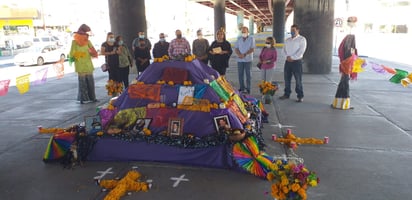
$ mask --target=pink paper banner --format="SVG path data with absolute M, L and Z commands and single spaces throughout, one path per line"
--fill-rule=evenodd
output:
M 8 92 L 8 91 L 10 80 L 1 80 L 0 83 L 0 96 L 3 96 L 7 94 Z

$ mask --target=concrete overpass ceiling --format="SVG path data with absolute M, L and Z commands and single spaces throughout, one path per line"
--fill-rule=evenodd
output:
M 262 22 L 266 25 L 272 25 L 273 15 L 273 0 L 225 0 L 225 7 L 226 13 L 229 13 L 235 15 L 240 11 L 244 11 L 244 17 L 248 19 L 253 16 L 256 23 L 257 22 Z M 285 21 L 294 8 L 294 4 L 295 0 L 285 0 Z M 200 4 L 213 8 L 213 0 L 190 0 Z

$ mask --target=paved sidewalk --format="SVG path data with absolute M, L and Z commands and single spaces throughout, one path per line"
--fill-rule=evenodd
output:
M 320 179 L 319 187 L 308 189 L 308 199 L 335 200 L 361 199 L 368 200 L 409 199 L 412 176 L 411 164 L 412 124 L 410 119 L 412 92 L 412 87 L 407 88 L 388 82 L 390 76 L 378 74 L 369 69 L 359 75 L 359 80 L 351 83 L 351 97 L 354 110 L 344 111 L 331 109 L 330 105 L 333 100 L 339 78 L 337 57 L 333 57 L 332 73 L 325 75 L 303 74 L 305 98 L 303 103 L 296 103 L 294 93 L 289 100 L 277 100 L 282 93 L 281 89 L 274 97 L 273 104 L 265 104 L 266 108 L 270 115 L 268 124 L 264 124 L 264 136 L 268 145 L 267 151 L 270 155 L 286 153 L 282 145 L 269 141 L 272 133 L 280 134 L 287 130 L 280 126 L 291 126 L 294 133 L 300 137 L 311 137 L 322 138 L 329 135 L 330 144 L 320 146 L 300 146 L 295 153 L 304 159 L 308 168 L 317 172 Z M 271 189 L 269 183 L 250 175 L 228 170 L 203 168 L 162 163 L 138 162 L 86 162 L 85 166 L 65 171 L 60 164 L 43 164 L 42 157 L 50 136 L 36 133 L 37 125 L 45 127 L 65 127 L 83 120 L 84 116 L 95 114 L 97 106 L 104 104 L 109 99 L 105 91 L 107 76 L 97 68 L 95 73 L 96 89 L 100 103 L 80 105 L 75 101 L 77 93 L 77 77 L 73 74 L 66 74 L 64 78 L 59 80 L 54 79 L 41 86 L 33 86 L 27 94 L 20 95 L 15 87 L 11 87 L 7 95 L 0 97 L 0 161 L 0 198 L 9 200 L 36 199 L 101 199 L 106 193 L 93 183 L 93 178 L 99 175 L 98 171 L 104 171 L 110 168 L 112 173 L 104 178 L 113 178 L 121 176 L 135 165 L 146 179 L 153 179 L 153 187 L 148 193 L 134 193 L 121 199 L 213 199 L 217 200 L 236 199 L 272 199 L 265 193 Z M 237 67 L 233 57 L 227 75 L 228 79 L 237 89 Z M 280 53 L 275 78 L 283 89 L 283 68 L 284 56 Z M 367 60 L 393 67 L 412 71 L 412 67 L 366 57 Z M 259 74 L 257 67 L 252 68 L 253 81 L 252 96 L 260 97 L 257 87 Z M 174 187 L 170 177 L 180 177 L 183 173 L 189 182 L 180 182 L 178 187 Z M 255 54 L 255 62 L 259 52 L 259 48 Z

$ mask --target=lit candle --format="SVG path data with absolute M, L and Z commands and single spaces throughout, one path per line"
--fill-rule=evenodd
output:
M 276 141 L 277 137 L 277 135 L 276 134 L 272 134 L 272 140 L 275 141 Z
M 329 137 L 325 136 L 324 139 L 324 144 L 328 144 L 329 142 Z
M 295 149 L 296 149 L 297 145 L 295 142 L 290 142 L 290 148 Z

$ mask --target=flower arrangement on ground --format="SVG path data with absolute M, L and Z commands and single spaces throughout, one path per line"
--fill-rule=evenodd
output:
M 267 81 L 262 80 L 262 82 L 258 85 L 261 93 L 263 95 L 269 95 L 273 96 L 278 89 L 278 86 L 275 84 L 271 83 Z
M 106 90 L 108 91 L 108 95 L 111 96 L 116 96 L 116 95 L 121 93 L 123 90 L 123 83 L 114 81 L 115 80 L 109 80 L 106 85 Z
M 269 167 L 271 171 L 267 174 L 266 178 L 272 183 L 271 190 L 271 195 L 277 200 L 306 200 L 307 196 L 306 191 L 308 187 L 316 187 L 319 182 L 319 179 L 314 171 L 310 171 L 301 163 L 299 164 L 292 161 L 278 160 Z

